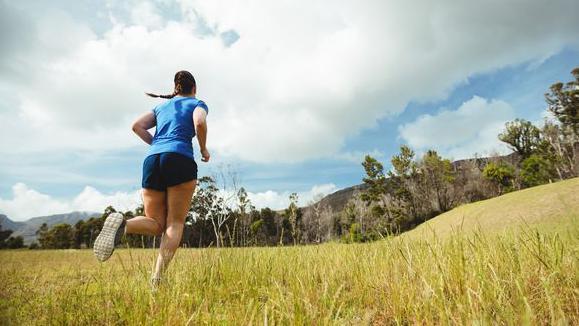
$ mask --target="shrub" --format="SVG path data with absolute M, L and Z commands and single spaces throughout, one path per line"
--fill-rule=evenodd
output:
M 536 155 L 532 155 L 526 159 L 522 161 L 521 165 L 521 169 L 520 173 L 521 179 L 525 187 L 530 187 L 548 183 L 550 182 L 554 173 L 551 164 L 544 158 L 540 156 Z

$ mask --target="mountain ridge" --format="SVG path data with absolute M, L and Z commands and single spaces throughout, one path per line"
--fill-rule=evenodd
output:
M 98 217 L 102 214 L 97 212 L 77 211 L 73 211 L 73 212 L 43 216 L 32 217 L 24 221 L 14 221 L 4 214 L 0 214 L 0 224 L 3 230 L 9 229 L 13 231 L 12 236 L 22 236 L 25 244 L 30 244 L 36 240 L 36 232 L 44 222 L 50 227 L 57 224 L 65 223 L 73 225 L 80 220 L 86 220 L 92 217 Z

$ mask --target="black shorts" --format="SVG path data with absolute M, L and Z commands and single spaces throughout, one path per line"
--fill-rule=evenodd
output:
M 145 158 L 143 164 L 142 187 L 160 191 L 166 191 L 166 188 L 180 184 L 189 181 L 197 179 L 197 164 L 192 158 L 176 153 L 168 152 L 166 153 L 154 154 Z

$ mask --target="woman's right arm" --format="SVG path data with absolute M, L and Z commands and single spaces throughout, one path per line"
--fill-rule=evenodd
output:
M 152 142 L 153 136 L 149 133 L 148 129 L 150 129 L 156 125 L 156 119 L 155 114 L 151 111 L 150 111 L 140 117 L 134 122 L 132 126 L 132 130 L 145 142 L 150 145 Z
M 193 120 L 198 141 L 203 162 L 208 162 L 210 158 L 210 154 L 206 147 L 207 131 L 207 127 L 206 118 L 207 112 L 203 108 L 199 107 L 199 108 L 194 110 L 193 115 Z

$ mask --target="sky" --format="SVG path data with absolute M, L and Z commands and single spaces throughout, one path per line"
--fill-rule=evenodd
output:
M 496 138 L 506 122 L 519 117 L 539 123 L 546 117 L 544 94 L 553 82 L 571 80 L 570 70 L 579 65 L 578 2 L 574 0 L 441 1 L 265 1 L 178 0 L 118 1 L 0 1 L 0 212 L 15 220 L 79 210 L 101 212 L 108 204 L 125 211 L 140 205 L 141 167 L 148 147 L 130 131 L 133 120 L 162 101 L 144 96 L 144 92 L 172 93 L 174 72 L 190 70 L 197 80 L 197 97 L 208 103 L 208 147 L 212 155 L 211 163 L 199 163 L 199 176 L 234 171 L 256 207 L 284 208 L 292 191 L 298 193 L 302 206 L 318 197 L 361 182 L 364 172 L 360 163 L 367 153 L 388 165 L 401 144 L 407 144 L 420 154 L 431 148 L 452 159 L 509 152 Z

